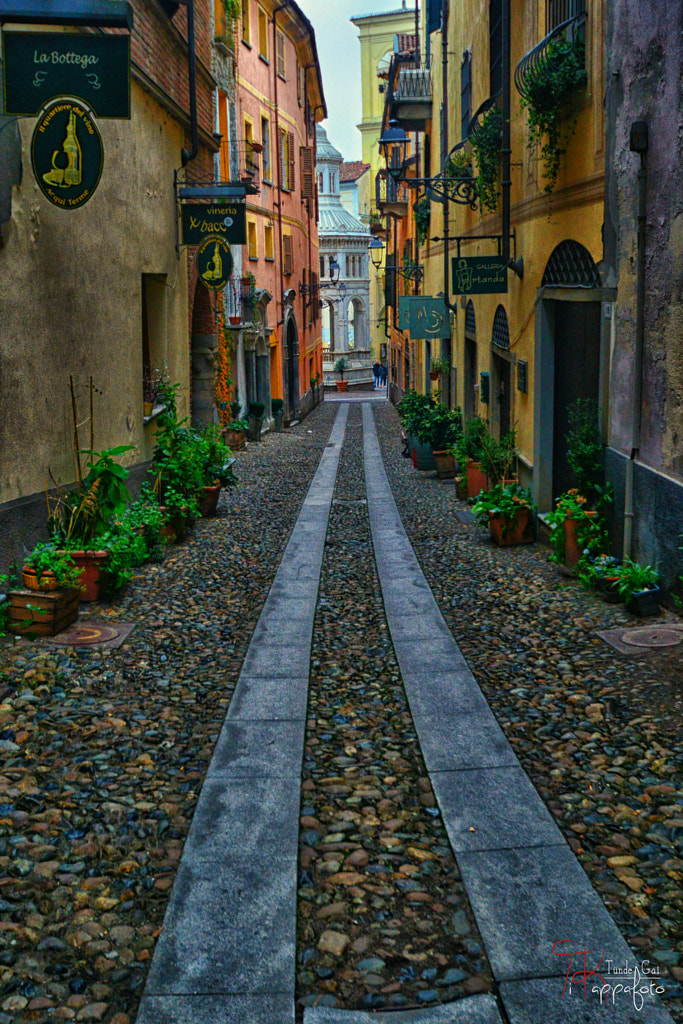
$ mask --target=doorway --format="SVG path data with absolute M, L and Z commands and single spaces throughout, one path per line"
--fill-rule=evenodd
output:
M 552 482 L 554 497 L 575 486 L 577 482 L 567 460 L 567 449 L 566 436 L 569 430 L 569 410 L 577 400 L 586 398 L 598 403 L 600 372 L 600 302 L 583 302 L 559 301 L 555 304 L 555 328 L 554 345 L 555 351 Z

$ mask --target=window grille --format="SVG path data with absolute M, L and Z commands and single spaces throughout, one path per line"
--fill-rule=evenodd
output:
M 503 306 L 499 305 L 495 313 L 492 334 L 492 344 L 496 347 L 505 350 L 509 350 L 510 344 L 508 321 L 506 312 Z
M 465 322 L 465 335 L 471 339 L 476 340 L 476 325 L 474 305 L 471 300 L 467 303 Z
M 502 0 L 489 0 L 489 40 L 490 96 L 495 97 L 502 89 L 502 17 L 503 9 Z
M 563 23 L 568 20 L 577 17 L 577 15 L 585 11 L 585 0 L 546 0 L 546 33 L 550 32 Z
M 572 240 L 565 240 L 558 245 L 552 253 L 546 266 L 542 281 L 542 286 L 553 287 L 568 287 L 601 288 L 602 284 L 598 269 L 589 251 L 581 244 Z
M 467 139 L 467 128 L 472 116 L 471 107 L 471 95 L 472 83 L 471 74 L 472 70 L 471 61 L 472 56 L 470 51 L 465 51 L 461 65 L 461 72 L 461 139 Z

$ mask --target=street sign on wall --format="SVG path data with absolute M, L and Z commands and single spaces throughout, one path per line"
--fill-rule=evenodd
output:
M 182 242 L 186 245 L 198 245 L 210 234 L 219 235 L 228 243 L 236 245 L 246 244 L 246 228 L 245 205 L 236 203 L 224 204 L 202 204 L 195 203 L 181 205 L 182 227 Z
M 501 257 L 453 257 L 452 262 L 452 289 L 454 293 L 462 295 L 503 293 L 507 293 L 507 269 Z
M 427 296 L 401 296 L 399 300 L 399 329 L 408 329 L 412 339 L 429 339 L 451 337 L 449 312 L 442 298 Z
M 98 117 L 130 119 L 130 37 L 126 35 L 106 35 L 66 33 L 3 31 L 2 36 L 4 109 L 6 114 L 22 116 L 36 115 L 49 102 L 58 97 L 72 97 L 82 99 Z
M 104 153 L 101 137 L 95 121 L 86 107 L 75 100 L 57 100 L 43 111 L 34 129 L 31 147 L 31 160 L 36 182 L 47 199 L 54 205 L 67 210 L 75 209 L 85 204 L 93 195 L 99 183 L 104 161 Z
M 233 258 L 229 245 L 222 236 L 211 235 L 206 237 L 199 247 L 196 257 L 196 265 L 197 273 L 207 287 L 214 290 L 221 290 L 226 284 L 232 274 L 233 266 Z

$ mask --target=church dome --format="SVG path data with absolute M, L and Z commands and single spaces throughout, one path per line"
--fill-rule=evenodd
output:
M 326 131 L 320 124 L 316 124 L 317 161 L 331 162 L 341 164 L 343 159 L 341 152 L 336 149 L 329 141 Z

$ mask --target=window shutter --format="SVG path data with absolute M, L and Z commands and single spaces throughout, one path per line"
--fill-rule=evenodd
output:
M 287 188 L 290 190 L 294 190 L 295 186 L 295 138 L 293 133 L 289 132 L 287 135 Z
M 293 269 L 293 260 L 292 239 L 291 235 L 283 235 L 283 274 L 287 276 L 292 274 Z
M 279 32 L 277 34 L 277 72 L 284 80 L 285 76 L 285 38 L 283 33 Z
M 286 183 L 284 177 L 284 170 L 285 170 L 283 157 L 285 145 L 286 134 L 283 128 L 278 128 L 278 143 L 277 148 L 278 170 L 279 182 L 282 188 L 286 188 Z
M 300 147 L 301 185 L 302 198 L 307 199 L 313 198 L 315 181 L 314 174 L 314 160 L 312 147 Z
M 319 279 L 317 273 L 311 271 L 311 282 L 313 291 L 312 304 L 312 314 L 311 318 L 312 322 L 316 322 L 319 318 L 320 312 L 320 301 L 318 289 L 318 283 Z
M 391 254 L 386 256 L 385 269 L 385 305 L 389 307 L 395 308 L 396 304 L 396 272 L 395 255 Z
M 439 30 L 441 26 L 442 4 L 442 0 L 428 0 L 427 19 L 427 32 L 430 33 Z

